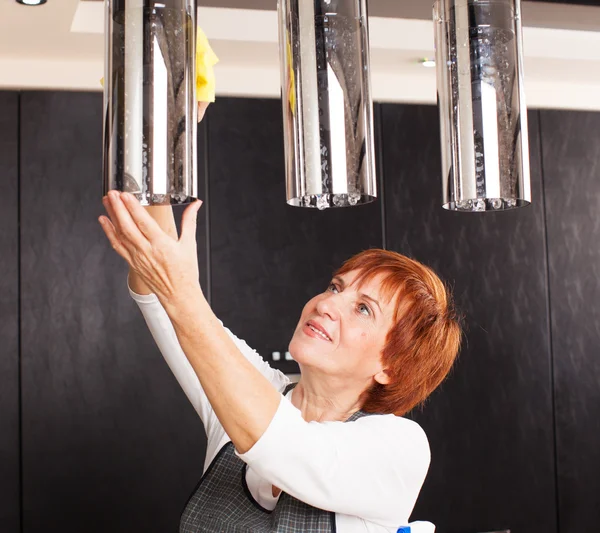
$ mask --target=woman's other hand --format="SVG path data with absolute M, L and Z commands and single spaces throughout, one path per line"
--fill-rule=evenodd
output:
M 207 109 L 210 104 L 210 102 L 206 102 L 200 101 L 198 103 L 198 123 L 200 123 L 204 117 L 205 113 Z
M 202 203 L 198 200 L 187 207 L 183 214 L 181 237 L 177 239 L 162 229 L 158 222 L 150 215 L 133 195 L 111 190 L 102 200 L 110 218 L 101 215 L 99 220 L 106 235 L 115 251 L 128 262 L 131 272 L 135 273 L 151 293 L 155 293 L 163 305 L 174 304 L 192 288 L 199 288 L 199 271 L 197 255 L 196 230 L 197 213 Z

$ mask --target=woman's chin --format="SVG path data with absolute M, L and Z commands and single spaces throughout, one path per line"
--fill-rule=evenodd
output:
M 289 345 L 289 351 L 295 361 L 302 367 L 309 367 L 318 368 L 322 367 L 325 361 L 326 355 L 315 350 L 315 344 L 309 341 L 313 339 L 303 339 L 299 338 L 295 335 Z
M 288 350 L 292 356 L 295 361 L 299 363 L 304 359 L 303 355 L 305 351 L 306 347 L 302 345 L 302 342 L 297 339 L 297 333 L 295 333 L 289 345 Z
M 311 364 L 310 360 L 314 358 L 314 351 L 314 347 L 311 348 L 310 343 L 305 339 L 299 337 L 303 334 L 296 332 L 289 345 L 289 351 L 292 356 L 294 360 L 300 364 L 307 365 Z M 311 358 L 311 352 L 313 355 Z

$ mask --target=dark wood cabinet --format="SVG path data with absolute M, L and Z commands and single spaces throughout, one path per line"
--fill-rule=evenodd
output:
M 305 302 L 328 287 L 333 271 L 352 255 L 364 249 L 382 246 L 381 215 L 379 201 L 352 209 L 334 209 L 323 211 L 292 207 L 286 204 L 281 103 L 277 100 L 259 100 L 220 98 L 211 110 L 208 122 L 209 138 L 209 191 L 212 306 L 217 316 L 235 333 L 267 359 L 275 351 L 285 353 Z M 286 371 L 294 372 L 297 365 L 282 361 L 274 364 Z
M 431 468 L 413 516 L 435 522 L 440 533 L 456 533 L 510 529 L 512 533 L 547 533 L 556 531 L 551 366 L 548 321 L 547 269 L 537 113 L 530 113 L 531 170 L 534 203 L 526 208 L 500 213 L 450 213 L 441 207 L 441 171 L 438 112 L 435 106 L 384 105 L 382 110 L 383 162 L 387 242 L 389 248 L 413 257 L 430 266 L 451 285 L 467 327 L 459 360 L 450 377 L 421 410 L 411 413 L 429 435 L 432 452 Z
M 268 99 L 219 98 L 199 128 L 200 209 L 197 234 L 201 284 L 220 320 L 268 359 L 274 350 L 284 354 L 305 302 L 327 287 L 332 272 L 348 257 L 367 248 L 384 246 L 429 264 L 451 285 L 466 326 L 463 348 L 451 376 L 423 407 L 410 414 L 428 433 L 432 452 L 431 469 L 412 518 L 434 521 L 439 533 L 465 533 L 509 528 L 512 533 L 575 533 L 595 531 L 599 522 L 600 404 L 597 400 L 600 377 L 600 282 L 600 182 L 599 113 L 535 111 L 529 113 L 533 205 L 505 213 L 452 213 L 442 209 L 438 114 L 435 106 L 375 105 L 380 200 L 364 207 L 318 211 L 286 205 L 280 101 Z M 4 192 L 0 212 L 0 336 L 2 343 L 0 369 L 0 529 L 9 533 L 47 531 L 101 533 L 176 531 L 183 505 L 202 473 L 205 444 L 201 423 L 161 356 L 126 285 L 127 264 L 112 251 L 96 219 L 101 213 L 102 95 L 64 92 L 0 92 L 0 178 Z M 272 364 L 288 372 L 298 371 L 296 363 L 283 360 Z
M 0 188 L 2 192 L 0 199 L 0 338 L 1 345 L 0 352 L 0 522 L 5 533 L 16 533 L 20 531 L 20 445 L 19 422 L 20 393 L 19 388 L 19 297 L 18 180 L 18 133 L 19 93 L 6 91 L 0 93 Z
M 541 111 L 541 127 L 549 259 L 549 288 L 551 308 L 557 451 L 557 465 L 560 533 L 597 532 L 600 522 L 600 305 L 600 189 L 600 113 L 555 111 Z
M 111 249 L 96 218 L 104 211 L 101 203 L 102 129 L 102 97 L 98 94 L 47 92 L 27 92 L 21 96 L 21 218 L 22 306 L 23 470 L 24 532 L 31 533 L 46 531 L 101 533 L 175 531 L 186 499 L 202 473 L 205 446 L 201 422 L 184 395 L 156 347 L 136 305 L 127 292 L 125 262 Z

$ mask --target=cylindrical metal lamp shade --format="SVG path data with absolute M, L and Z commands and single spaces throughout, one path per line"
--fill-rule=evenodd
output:
M 114 189 L 134 194 L 143 205 L 165 205 L 186 203 L 197 199 L 197 116 L 195 66 L 196 0 L 105 0 L 104 154 L 103 195 Z
M 365 0 L 278 0 L 280 54 L 286 171 L 287 201 L 289 205 L 322 209 L 368 203 L 376 198 L 376 180 L 373 133 L 373 114 L 370 85 L 367 17 Z
M 531 201 L 527 115 L 524 94 L 522 68 L 522 33 L 519 0 L 438 0 L 434 5 L 438 99 L 440 116 L 443 177 L 443 205 L 446 209 L 460 211 L 498 211 L 528 205 Z

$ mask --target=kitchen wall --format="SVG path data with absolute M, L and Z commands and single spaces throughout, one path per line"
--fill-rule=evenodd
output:
M 600 403 L 598 399 L 600 335 L 599 327 L 600 195 L 599 113 L 536 110 L 529 113 L 533 206 L 505 213 L 461 214 L 444 211 L 440 205 L 440 152 L 436 107 L 395 104 L 375 105 L 380 201 L 366 206 L 321 212 L 288 207 L 285 202 L 281 109 L 278 100 L 220 99 L 211 108 L 199 132 L 201 188 L 205 201 L 199 217 L 198 236 L 201 283 L 220 319 L 267 358 L 274 351 L 284 352 L 304 302 L 326 287 L 331 272 L 347 257 L 365 248 L 383 246 L 412 256 L 435 268 L 452 286 L 468 327 L 461 356 L 451 376 L 423 407 L 410 414 L 428 431 L 433 464 L 412 518 L 433 520 L 441 533 L 472 533 L 510 528 L 513 533 L 593 532 L 600 521 Z M 110 248 L 96 220 L 101 213 L 101 94 L 90 93 L 42 92 L 0 92 L 0 179 L 2 183 L 0 250 L 0 297 L 2 352 L 0 359 L 0 520 L 6 533 L 51 531 L 74 532 L 176 531 L 180 511 L 202 472 L 205 441 L 201 424 L 160 355 L 126 286 L 126 265 Z M 295 362 L 273 362 L 288 373 L 296 370 Z
M 0 274 L 0 452 L 0 523 L 11 533 L 18 531 L 19 523 L 20 467 L 19 438 L 19 280 L 18 237 L 19 210 L 18 187 L 18 109 L 19 97 L 17 93 L 0 92 L 0 191 Z

